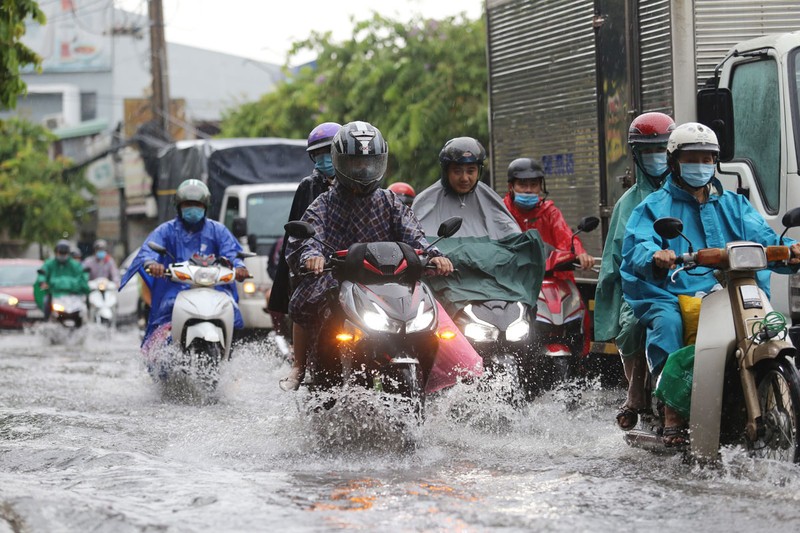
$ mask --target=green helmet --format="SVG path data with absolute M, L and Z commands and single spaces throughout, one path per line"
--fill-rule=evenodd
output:
M 211 194 L 206 184 L 199 180 L 195 179 L 189 179 L 179 185 L 174 196 L 174 203 L 177 209 L 181 203 L 188 201 L 201 202 L 207 209 L 211 204 Z

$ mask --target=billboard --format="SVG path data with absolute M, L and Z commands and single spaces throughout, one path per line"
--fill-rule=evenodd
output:
M 95 0 L 56 0 L 48 2 L 40 2 L 40 9 L 45 13 L 47 21 L 44 26 L 32 21 L 28 22 L 23 42 L 42 58 L 42 73 L 63 72 L 88 72 L 109 71 L 112 67 L 112 44 L 113 2 L 99 2 Z M 29 74 L 34 71 L 32 67 L 27 67 L 22 71 Z

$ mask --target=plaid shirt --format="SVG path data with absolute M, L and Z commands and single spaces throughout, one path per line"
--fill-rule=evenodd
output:
M 393 193 L 384 189 L 378 189 L 368 196 L 356 196 L 345 189 L 337 182 L 332 189 L 318 197 L 306 211 L 301 220 L 310 223 L 315 229 L 317 238 L 338 250 L 348 249 L 352 244 L 364 242 L 396 241 L 404 242 L 417 249 L 429 246 L 420 224 L 410 209 Z M 328 271 L 321 276 L 302 276 L 288 306 L 293 320 L 304 325 L 312 323 L 321 316 L 319 304 L 327 291 L 338 284 Z M 323 246 L 312 239 L 300 240 L 290 237 L 286 249 L 286 259 L 295 275 L 310 257 L 326 255 Z M 432 257 L 442 255 L 435 247 L 428 251 Z

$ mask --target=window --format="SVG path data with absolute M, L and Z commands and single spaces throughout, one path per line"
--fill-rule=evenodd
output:
M 224 224 L 229 230 L 233 231 L 233 220 L 239 216 L 239 201 L 238 197 L 232 196 L 227 197 L 227 202 L 225 208 Z
M 294 195 L 293 191 L 253 194 L 248 197 L 247 204 L 248 233 L 253 234 L 260 238 L 267 238 L 273 241 L 284 235 L 284 226 L 287 222 Z
M 779 98 L 777 65 L 772 59 L 768 58 L 741 64 L 733 70 L 731 88 L 733 95 L 735 137 L 736 141 L 734 159 L 747 161 L 752 165 L 767 211 L 773 214 L 778 212 L 780 196 L 780 162 L 781 120 Z

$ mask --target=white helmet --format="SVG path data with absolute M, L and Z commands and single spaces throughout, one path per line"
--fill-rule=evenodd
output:
M 680 125 L 670 134 L 667 145 L 667 153 L 671 156 L 676 156 L 676 152 L 683 151 L 705 151 L 714 152 L 715 156 L 719 154 L 720 149 L 717 137 L 713 130 L 709 127 L 699 123 L 693 122 L 689 122 Z

